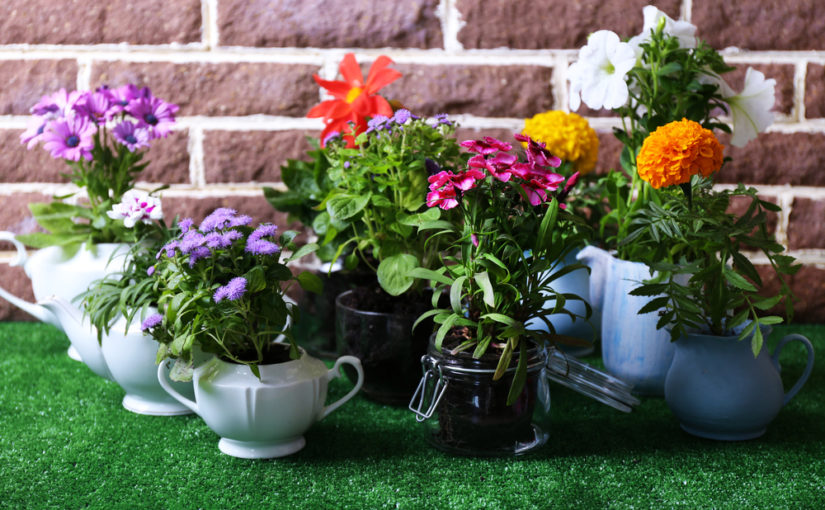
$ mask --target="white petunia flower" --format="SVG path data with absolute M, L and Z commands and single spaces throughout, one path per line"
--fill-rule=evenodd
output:
M 775 79 L 766 79 L 763 73 L 749 67 L 746 72 L 744 87 L 743 91 L 738 94 L 719 76 L 715 74 L 709 74 L 699 81 L 718 85 L 720 94 L 729 107 L 733 122 L 733 129 L 731 139 L 731 144 L 738 147 L 742 147 L 757 137 L 758 133 L 762 132 L 774 122 L 774 115 L 771 110 L 775 101 Z
M 568 74 L 571 85 L 569 102 L 571 110 L 577 110 L 582 100 L 589 107 L 595 109 L 614 109 L 625 105 L 628 99 L 628 88 L 625 78 L 627 74 L 634 66 L 637 60 L 635 52 L 629 44 L 621 42 L 617 34 L 606 30 L 595 31 L 589 38 L 587 45 L 580 49 L 578 61 L 569 67 Z
M 642 32 L 638 35 L 631 38 L 628 42 L 638 54 L 641 54 L 640 44 L 650 40 L 651 32 L 655 30 L 662 19 L 664 19 L 664 34 L 676 37 L 679 41 L 679 47 L 691 49 L 697 47 L 697 39 L 696 35 L 697 27 L 689 22 L 674 20 L 654 6 L 649 5 L 643 8 L 644 25 Z
M 148 193 L 133 189 L 128 191 L 124 194 L 120 203 L 114 205 L 110 211 L 107 211 L 107 215 L 113 219 L 122 219 L 125 227 L 129 228 L 133 228 L 139 220 L 145 223 L 151 223 L 152 220 L 160 220 L 163 216 L 160 198 L 150 196 Z

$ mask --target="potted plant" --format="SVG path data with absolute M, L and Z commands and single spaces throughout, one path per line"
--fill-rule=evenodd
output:
M 58 197 L 51 203 L 33 203 L 29 206 L 37 223 L 47 231 L 23 235 L 3 234 L 2 238 L 14 242 L 19 253 L 14 265 L 22 265 L 32 282 L 35 298 L 41 301 L 54 294 L 68 303 L 87 289 L 90 282 L 100 278 L 108 272 L 121 269 L 129 244 L 137 240 L 136 232 L 108 214 L 115 205 L 122 202 L 147 164 L 143 159 L 146 150 L 155 139 L 166 137 L 173 127 L 178 107 L 153 96 L 149 88 L 139 88 L 132 84 L 114 89 L 104 87 L 94 91 L 61 91 L 45 96 L 33 107 L 28 128 L 20 138 L 30 149 L 41 143 L 54 158 L 65 160 L 72 171 L 64 175 L 84 194 L 76 204 L 63 201 L 73 195 Z M 61 322 L 45 308 L 19 299 L 0 288 L 0 295 L 40 319 L 61 327 Z M 29 258 L 24 245 L 40 249 Z
M 768 423 L 804 384 L 813 366 L 813 350 L 809 341 L 800 335 L 789 335 L 780 342 L 772 356 L 768 354 L 764 340 L 772 325 L 782 322 L 781 316 L 761 316 L 760 310 L 769 310 L 784 301 L 788 317 L 792 316 L 792 304 L 786 278 L 800 268 L 766 229 L 766 212 L 779 210 L 777 206 L 759 198 L 755 188 L 740 185 L 734 190 L 717 190 L 712 187 L 712 176 L 721 168 L 723 148 L 711 131 L 692 121 L 684 119 L 660 127 L 645 140 L 636 160 L 640 177 L 661 191 L 661 205 L 650 202 L 631 232 L 644 231 L 637 238 L 642 248 L 670 253 L 650 265 L 659 275 L 633 291 L 633 295 L 656 296 L 640 313 L 658 313 L 658 327 L 667 329 L 675 343 L 676 352 L 665 382 L 665 400 L 687 432 L 703 437 L 729 440 L 750 439 L 762 435 Z M 792 339 L 802 342 L 808 350 L 808 366 L 792 390 L 784 395 L 778 368 L 778 356 L 783 346 Z M 763 279 L 742 250 L 755 250 L 766 258 L 780 283 L 779 291 L 773 296 L 760 295 Z M 729 211 L 733 198 L 748 204 L 743 214 L 737 215 Z
M 537 114 L 525 120 L 521 134 L 543 144 L 548 151 L 562 160 L 562 164 L 554 171 L 566 177 L 575 176 L 576 184 L 571 190 L 567 202 L 570 211 L 586 221 L 589 227 L 579 239 L 581 244 L 569 251 L 562 262 L 566 264 L 577 263 L 577 256 L 586 243 L 590 241 L 591 233 L 598 230 L 601 219 L 605 213 L 598 175 L 594 173 L 599 151 L 599 140 L 595 131 L 584 118 L 576 114 L 557 110 L 552 110 Z M 592 353 L 600 331 L 601 303 L 590 297 L 591 280 L 587 268 L 583 267 L 557 279 L 553 287 L 559 292 L 579 295 L 590 304 L 593 312 L 590 321 L 574 321 L 564 314 L 551 317 L 557 333 L 586 340 L 589 345 L 561 345 L 562 350 L 576 356 L 584 356 Z M 569 303 L 571 311 L 579 315 L 585 315 L 584 302 Z M 553 301 L 548 299 L 548 306 L 553 306 Z M 601 294 L 596 292 L 593 297 L 598 298 Z
M 529 137 L 516 135 L 517 140 L 527 142 L 527 162 L 522 162 L 510 152 L 511 144 L 489 137 L 460 143 L 474 154 L 459 172 L 442 171 L 429 178 L 428 207 L 460 212 L 454 221 L 421 227 L 436 230 L 436 236 L 449 242 L 437 269 L 415 268 L 408 274 L 431 282 L 437 295 L 443 292 L 449 296 L 449 305 L 425 312 L 418 321 L 431 317 L 439 327 L 432 336 L 424 366 L 435 376 L 436 389 L 429 388 L 434 404 L 427 415 L 437 411 L 438 419 L 429 421 L 428 438 L 436 447 L 455 453 L 485 455 L 520 454 L 544 444 L 547 437 L 539 416 L 547 410 L 546 386 L 542 372 L 547 362 L 546 346 L 566 340 L 556 333 L 551 317 L 562 312 L 579 321 L 588 318 L 589 306 L 581 317 L 570 311 L 570 302 L 583 301 L 578 295 L 558 293 L 553 286 L 559 278 L 583 266 L 579 264 L 563 265 L 564 255 L 578 244 L 572 227 L 584 223 L 565 210 L 564 201 L 574 180 L 551 171 L 562 162 Z M 553 308 L 546 308 L 548 294 L 554 301 Z M 428 381 L 425 375 L 414 402 Z
M 662 193 L 638 175 L 637 155 L 645 139 L 659 127 L 684 118 L 697 122 L 706 128 L 732 133 L 731 142 L 738 146 L 744 145 L 772 122 L 774 80 L 766 80 L 762 73 L 748 69 L 744 93 L 735 94 L 720 76 L 733 69 L 725 64 L 720 54 L 695 36 L 696 27 L 686 22 L 672 20 L 653 6 L 643 8 L 644 26 L 642 33 L 623 43 L 613 31 L 601 30 L 592 34 L 569 73 L 571 85 L 570 108 L 576 111 L 583 100 L 592 109 L 610 108 L 621 117 L 622 125 L 613 132 L 622 145 L 621 170 L 610 171 L 603 182 L 604 196 L 610 211 L 601 219 L 600 238 L 604 251 L 594 247 L 587 248 L 578 256 L 592 267 L 604 265 L 599 271 L 607 282 L 602 299 L 602 355 L 606 368 L 613 374 L 633 384 L 638 393 L 663 395 L 665 375 L 672 359 L 674 350 L 664 330 L 656 331 L 656 318 L 644 316 L 629 322 L 625 318 L 649 304 L 651 297 L 629 295 L 640 281 L 650 276 L 647 264 L 666 261 L 668 257 L 660 250 L 649 250 L 639 237 L 648 234 L 647 230 L 634 228 L 650 207 L 662 205 Z M 733 129 L 719 119 L 719 114 L 727 112 L 733 115 Z
M 158 367 L 158 378 L 162 386 L 175 398 L 198 414 L 221 438 L 218 448 L 229 455 L 248 458 L 276 457 L 294 453 L 304 446 L 303 432 L 354 395 L 361 386 L 360 365 L 356 358 L 340 357 L 332 370 L 297 346 L 290 332 L 289 320 L 297 311 L 284 297 L 285 287 L 296 282 L 306 291 L 319 292 L 319 282 L 314 274 L 306 271 L 294 276 L 286 264 L 312 252 L 316 245 L 308 244 L 296 249 L 293 240 L 296 233 L 288 231 L 278 236 L 276 225 L 263 224 L 254 229 L 248 226 L 252 218 L 221 207 L 209 215 L 197 227 L 188 219 L 179 223 L 181 233 L 162 248 L 153 272 L 154 284 L 160 293 L 158 300 L 159 313 L 149 316 L 142 324 L 160 343 L 157 355 L 158 362 L 170 357 L 176 361 L 167 377 L 168 360 Z M 354 389 L 334 404 L 324 408 L 327 382 L 338 375 L 339 367 L 349 363 L 360 375 Z M 171 387 L 168 377 L 174 380 L 193 380 L 195 400 L 186 398 Z M 285 257 L 281 250 L 291 250 L 291 256 Z
M 331 242 L 337 247 L 331 261 L 341 261 L 344 268 L 351 271 L 363 268 L 369 276 L 357 288 L 336 297 L 335 331 L 339 354 L 351 354 L 361 359 L 365 373 L 364 394 L 376 400 L 395 405 L 406 405 L 420 375 L 419 359 L 425 351 L 430 331 L 426 326 L 412 330 L 416 317 L 428 308 L 430 299 L 424 292 L 425 283 L 406 275 L 414 267 L 430 267 L 440 248 L 439 242 L 421 234 L 417 227 L 440 221 L 442 214 L 438 209 L 427 209 L 424 198 L 429 172 L 437 172 L 439 168 L 456 169 L 465 162 L 454 136 L 455 125 L 443 115 L 430 120 L 419 118 L 404 108 L 393 110 L 388 101 L 375 93 L 380 87 L 400 77 L 400 73 L 388 68 L 391 61 L 382 55 L 373 64 L 365 81 L 352 54 L 347 54 L 339 67 L 344 81 L 315 80 L 335 97 L 310 110 L 309 116 L 324 116 L 326 127 L 321 135 L 326 163 L 323 191 L 312 226 L 323 247 Z

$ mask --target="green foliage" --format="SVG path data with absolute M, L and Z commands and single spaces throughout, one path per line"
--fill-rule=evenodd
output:
M 766 226 L 766 211 L 775 210 L 776 206 L 759 199 L 755 188 L 747 188 L 741 184 L 734 190 L 713 191 L 711 180 L 694 177 L 692 184 L 692 200 L 688 201 L 680 188 L 666 189 L 661 193 L 661 205 L 651 201 L 631 223 L 630 232 L 623 242 L 633 245 L 634 250 L 649 252 L 654 261 L 649 266 L 660 274 L 631 293 L 640 296 L 657 296 L 638 313 L 660 313 L 659 328 L 669 326 L 672 338 L 677 339 L 690 329 L 708 331 L 716 335 L 727 335 L 750 319 L 750 323 L 741 330 L 739 337 L 744 339 L 753 332 L 752 347 L 756 355 L 761 348 L 763 339 L 758 325 L 775 324 L 783 320 L 776 316 L 759 317 L 758 311 L 771 309 L 784 299 L 788 316 L 792 314 L 790 291 L 785 278 L 800 269 L 793 258 L 783 254 L 784 249 L 768 232 Z M 759 252 L 767 258 L 780 283 L 779 294 L 767 298 L 759 295 L 762 279 L 750 260 L 742 252 L 746 250 Z M 740 217 L 728 211 L 732 198 L 747 200 L 748 207 Z

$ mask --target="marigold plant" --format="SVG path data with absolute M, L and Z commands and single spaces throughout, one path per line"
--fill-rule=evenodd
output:
M 720 169 L 723 161 L 723 147 L 711 131 L 702 127 L 699 123 L 684 118 L 660 127 L 645 140 L 637 158 L 638 175 L 657 189 L 672 185 L 689 183 L 693 174 L 708 177 Z
M 571 162 L 575 171 L 585 175 L 593 171 L 597 161 L 599 149 L 599 141 L 595 131 L 584 118 L 577 114 L 556 110 L 551 110 L 536 115 L 525 120 L 525 125 L 522 134 L 544 144 L 550 152 L 565 162 Z

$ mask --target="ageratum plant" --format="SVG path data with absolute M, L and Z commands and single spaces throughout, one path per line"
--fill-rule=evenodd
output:
M 134 230 L 108 215 L 113 206 L 121 202 L 128 191 L 132 189 L 137 176 L 147 165 L 143 158 L 152 141 L 165 137 L 171 132 L 178 107 L 153 96 L 149 88 L 141 88 L 131 84 L 115 89 L 103 87 L 95 91 L 60 91 L 43 97 L 31 110 L 32 116 L 27 129 L 21 136 L 21 141 L 30 149 L 40 143 L 56 159 L 64 159 L 72 170 L 64 176 L 86 193 L 87 203 L 71 204 L 61 201 L 72 196 L 55 197 L 54 202 L 29 204 L 34 217 L 47 232 L 17 236 L 21 241 L 33 247 L 56 245 L 77 249 L 82 243 L 135 242 L 141 230 Z
M 322 202 L 324 210 L 312 225 L 324 244 L 333 239 L 340 239 L 335 259 L 346 253 L 345 267 L 350 268 L 363 264 L 376 273 L 380 286 L 391 295 L 396 296 L 423 285 L 407 275 L 415 267 L 433 267 L 441 247 L 438 240 L 432 241 L 420 233 L 420 228 L 440 224 L 442 213 L 438 208 L 427 208 L 422 190 L 426 189 L 429 172 L 460 170 L 466 161 L 454 136 L 455 125 L 443 114 L 429 121 L 419 118 L 406 109 L 399 109 L 391 117 L 376 115 L 369 120 L 367 130 L 354 136 L 357 147 L 349 148 L 343 138 L 329 138 L 325 149 L 330 165 L 326 172 L 334 185 Z
M 582 228 L 582 221 L 566 211 L 564 202 L 578 175 L 567 178 L 554 172 L 562 161 L 530 138 L 517 134 L 516 139 L 527 144 L 527 161 L 520 161 L 510 152 L 513 145 L 490 137 L 460 143 L 473 154 L 466 166 L 455 172 L 442 171 L 430 177 L 427 204 L 431 209 L 453 210 L 458 212 L 453 221 L 421 227 L 446 244 L 447 248 L 439 253 L 439 269 L 415 268 L 409 274 L 429 281 L 434 287 L 434 305 L 442 293 L 449 296 L 449 308 L 436 308 L 423 314 L 418 320 L 432 317 L 439 326 L 435 335 L 435 345 L 440 351 L 448 334 L 455 340 L 450 352 L 472 350 L 475 359 L 490 351 L 500 359 L 493 380 L 499 380 L 508 368 L 514 352 L 520 351 L 518 368 L 507 401 L 511 404 L 521 392 L 525 382 L 528 339 L 542 344 L 567 340 L 556 335 L 550 316 L 564 312 L 575 319 L 586 319 L 567 310 L 566 304 L 582 297 L 555 292 L 553 282 L 565 274 L 583 267 L 579 264 L 561 266 L 560 262 L 566 253 L 578 244 L 574 227 Z M 546 326 L 546 330 L 534 329 L 527 324 L 532 321 Z M 545 308 L 548 300 L 555 300 L 553 308 Z M 586 305 L 586 317 L 591 313 Z
M 285 298 L 285 293 L 295 281 L 306 291 L 320 292 L 320 282 L 314 274 L 305 271 L 294 277 L 286 263 L 313 252 L 318 246 L 309 244 L 297 248 L 293 242 L 296 232 L 287 231 L 279 235 L 274 224 L 262 224 L 253 229 L 249 226 L 251 218 L 226 208 L 219 208 L 206 217 L 198 227 L 189 219 L 179 221 L 180 234 L 163 246 L 153 267 L 154 291 L 158 293 L 159 313 L 148 317 L 141 326 L 161 343 L 158 353 L 158 361 L 174 357 L 173 378 L 180 380 L 191 379 L 193 364 L 193 349 L 196 345 L 203 353 L 212 353 L 224 360 L 249 366 L 253 373 L 259 376 L 258 365 L 279 362 L 278 354 L 283 351 L 272 346 L 282 334 L 291 345 L 290 356 L 297 360 L 299 352 L 290 332 L 290 321 L 298 311 Z M 288 250 L 293 253 L 285 258 L 282 250 Z

